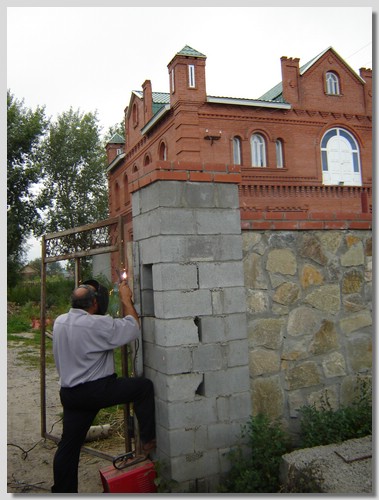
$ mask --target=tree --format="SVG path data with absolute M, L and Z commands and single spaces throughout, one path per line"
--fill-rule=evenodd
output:
M 10 286 L 17 281 L 17 271 L 22 263 L 25 251 L 24 246 L 39 217 L 36 205 L 36 197 L 32 190 L 40 179 L 41 174 L 40 169 L 35 160 L 40 144 L 41 138 L 45 132 L 48 122 L 45 116 L 45 108 L 38 106 L 34 112 L 24 106 L 24 101 L 17 99 L 8 89 L 7 94 L 7 257 L 7 279 Z
M 100 131 L 96 114 L 90 113 L 85 114 L 71 109 L 59 115 L 56 121 L 50 124 L 49 133 L 44 142 L 43 153 L 41 159 L 41 167 L 44 177 L 44 183 L 38 198 L 39 207 L 43 210 L 43 220 L 37 233 L 60 231 L 91 223 L 106 218 L 108 214 L 108 203 L 105 150 L 100 139 Z

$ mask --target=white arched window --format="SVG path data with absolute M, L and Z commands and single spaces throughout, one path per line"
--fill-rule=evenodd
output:
M 265 139 L 259 134 L 253 134 L 251 138 L 252 167 L 266 167 L 266 148 Z
M 240 138 L 236 136 L 236 137 L 233 138 L 233 163 L 236 165 L 241 165 L 241 142 Z
M 276 142 L 276 162 L 277 168 L 282 168 L 284 167 L 283 150 L 283 143 L 281 139 L 277 139 Z
M 159 159 L 162 160 L 166 161 L 167 159 L 167 148 L 165 142 L 162 141 L 160 144 L 159 149 Z
M 361 175 L 360 158 L 358 145 L 354 137 L 344 129 L 340 128 L 334 128 L 327 131 L 324 135 L 321 142 L 321 154 L 322 164 L 323 184 L 328 185 L 353 185 L 358 186 L 362 185 Z
M 333 72 L 327 72 L 326 75 L 326 93 L 328 94 L 335 95 L 339 95 L 340 93 L 339 79 L 337 75 Z

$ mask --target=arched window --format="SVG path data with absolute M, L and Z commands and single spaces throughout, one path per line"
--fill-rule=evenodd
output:
M 241 140 L 239 137 L 235 136 L 233 139 L 233 163 L 236 165 L 241 165 Z
M 138 172 L 138 166 L 135 164 L 134 163 L 132 170 L 133 174 L 134 173 Z
M 266 145 L 265 140 L 263 136 L 259 134 L 253 134 L 251 138 L 252 165 L 254 167 L 266 167 Z
M 321 141 L 321 156 L 322 164 L 323 184 L 328 185 L 354 185 L 358 186 L 362 185 L 360 162 L 360 157 L 358 145 L 354 137 L 347 130 L 340 128 L 334 128 L 327 131 L 324 135 Z
M 159 150 L 159 159 L 165 161 L 167 160 L 167 149 L 166 145 L 163 141 L 160 143 Z
M 124 203 L 126 206 L 129 202 L 130 201 L 129 190 L 128 176 L 125 173 L 123 180 L 124 198 Z
M 150 154 L 146 154 L 144 158 L 144 166 L 149 165 L 151 163 L 151 159 Z
M 326 93 L 332 95 L 339 95 L 340 93 L 339 77 L 333 72 L 327 72 L 326 75 Z
M 276 162 L 277 168 L 283 168 L 284 166 L 283 147 L 283 142 L 281 139 L 277 139 L 276 142 Z
M 120 206 L 120 188 L 118 182 L 116 181 L 114 189 L 115 205 L 115 209 L 118 210 L 119 210 Z

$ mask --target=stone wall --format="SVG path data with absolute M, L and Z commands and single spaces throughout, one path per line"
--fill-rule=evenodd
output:
M 263 412 L 271 417 L 283 420 L 295 435 L 299 428 L 299 417 L 298 408 L 304 404 L 317 403 L 326 390 L 329 403 L 334 407 L 349 403 L 353 397 L 357 374 L 370 375 L 372 366 L 372 231 L 342 231 L 255 231 L 243 232 L 243 258 L 246 290 L 250 377 L 253 414 Z

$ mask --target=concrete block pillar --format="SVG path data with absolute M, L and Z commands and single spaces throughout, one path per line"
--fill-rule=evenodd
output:
M 133 193 L 133 236 L 135 248 L 135 283 L 138 288 L 142 321 L 144 375 L 152 379 L 155 385 L 157 425 L 157 457 L 167 478 L 177 482 L 177 492 L 216 492 L 221 475 L 229 466 L 224 454 L 238 442 L 242 424 L 246 423 L 251 413 L 246 318 L 246 306 L 242 256 L 242 239 L 237 185 L 232 183 L 170 181 L 151 183 Z

